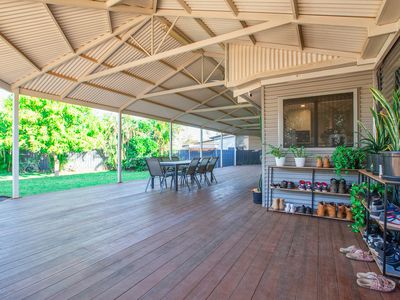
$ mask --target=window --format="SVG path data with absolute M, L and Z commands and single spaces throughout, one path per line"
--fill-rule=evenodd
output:
M 354 124 L 353 93 L 340 93 L 342 94 L 327 95 L 299 98 L 295 99 L 283 100 L 283 141 L 284 147 L 289 147 L 292 145 L 310 147 L 335 147 L 339 145 L 353 146 L 354 138 Z

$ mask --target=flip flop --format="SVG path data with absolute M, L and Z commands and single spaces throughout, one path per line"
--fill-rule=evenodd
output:
M 369 252 L 365 251 L 359 249 L 354 252 L 350 253 L 347 253 L 346 256 L 347 258 L 359 261 L 370 262 L 374 261 L 373 257 Z
M 364 272 L 358 272 L 356 275 L 358 280 L 359 279 L 374 279 L 382 275 L 379 275 L 374 272 L 370 272 L 362 273 Z
M 396 287 L 396 283 L 392 280 L 380 275 L 379 275 L 374 279 L 363 278 L 361 279 L 357 279 L 357 284 L 362 287 L 381 292 L 389 292 L 393 291 Z
M 357 246 L 352 245 L 346 248 L 340 248 L 339 250 L 340 252 L 345 254 L 350 253 L 352 253 L 358 250 L 362 250 L 361 249 L 356 247 Z

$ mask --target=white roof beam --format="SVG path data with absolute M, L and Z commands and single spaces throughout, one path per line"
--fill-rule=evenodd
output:
M 123 0 L 107 0 L 106 2 L 106 6 L 109 7 L 111 7 L 121 3 Z
M 39 69 L 35 72 L 19 80 L 12 85 L 13 89 L 17 88 L 34 79 L 39 76 L 40 76 L 53 69 L 75 58 L 93 48 L 126 31 L 139 24 L 148 18 L 147 16 L 139 16 L 133 20 L 119 27 L 112 33 L 103 35 L 100 37 L 79 48 L 73 53 L 68 54 L 61 57 L 54 62 L 49 64 L 41 69 Z
M 189 14 L 182 10 L 174 10 L 158 9 L 156 16 L 175 16 L 197 18 L 220 19 L 240 20 L 249 21 L 285 21 L 294 22 L 305 25 L 308 24 L 340 26 L 360 27 L 364 28 L 370 26 L 371 24 L 375 24 L 375 19 L 366 17 L 348 17 L 326 16 L 299 15 L 298 19 L 293 19 L 292 14 L 268 13 L 246 12 L 239 12 L 237 16 L 236 16 L 230 12 L 210 11 L 203 11 L 199 10 L 193 11 Z
M 216 81 L 208 83 L 200 84 L 189 86 L 173 89 L 158 92 L 146 94 L 142 97 L 145 98 L 150 98 L 162 96 L 172 94 L 184 92 L 191 91 L 208 88 L 211 87 L 222 86 L 224 85 L 224 81 Z
M 169 57 L 188 52 L 206 47 L 215 44 L 240 37 L 248 35 L 254 33 L 288 24 L 288 21 L 273 21 L 269 22 L 266 22 L 259 24 L 243 29 L 224 34 L 201 41 L 200 41 L 160 53 L 141 59 L 135 61 L 120 65 L 111 69 L 103 71 L 81 78 L 80 82 L 88 81 L 106 76 L 135 67 L 164 59 Z
M 292 14 L 294 19 L 297 19 L 299 15 L 298 6 L 297 0 L 290 0 L 290 2 L 292 10 Z
M 226 110 L 238 109 L 252 107 L 254 106 L 251 104 L 238 104 L 236 105 L 232 105 L 216 107 L 203 108 L 199 109 L 193 109 L 188 112 L 192 113 L 207 112 L 213 111 Z
M 228 118 L 224 118 L 218 120 L 222 121 L 235 121 L 248 120 L 259 119 L 259 116 L 244 116 L 246 117 L 242 117 Z
M 192 11 L 188 4 L 187 4 L 185 0 L 177 0 L 177 1 L 184 10 L 189 14 L 191 14 Z

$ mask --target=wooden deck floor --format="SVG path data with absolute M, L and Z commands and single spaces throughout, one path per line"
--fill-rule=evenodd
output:
M 158 192 L 143 193 L 145 182 L 137 182 L 73 190 L 29 197 L 20 200 L 0 202 L 0 299 L 116 299 L 207 299 L 379 299 L 400 299 L 400 291 L 384 295 L 357 287 L 354 273 L 361 271 L 377 271 L 375 264 L 350 261 L 337 251 L 339 247 L 353 244 L 362 245 L 359 235 L 351 233 L 346 224 L 336 221 L 274 213 L 252 204 L 249 189 L 257 184 L 260 166 L 248 167 L 225 168 L 216 172 L 220 183 L 200 190 L 158 193 Z

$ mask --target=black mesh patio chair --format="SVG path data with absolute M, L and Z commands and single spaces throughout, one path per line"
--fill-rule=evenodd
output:
M 167 172 L 162 168 L 160 164 L 160 160 L 157 158 L 146 158 L 146 162 L 150 175 L 145 191 L 146 192 L 147 192 L 149 185 L 153 179 L 154 181 L 156 177 L 159 177 L 159 180 L 161 192 L 163 191 L 164 187 L 167 188 L 167 177 L 172 176 L 172 173 Z
M 210 175 L 210 181 L 213 182 L 218 183 L 218 182 L 213 172 L 216 165 L 219 159 L 219 157 L 212 157 L 209 162 L 207 166 L 207 171 L 205 175 L 206 177 L 208 172 Z
M 197 169 L 197 174 L 201 175 L 200 176 L 200 181 L 201 183 L 202 179 L 204 175 L 205 182 L 209 185 L 211 185 L 211 184 L 209 180 L 206 175 L 207 171 L 207 166 L 210 160 L 209 156 L 204 158 L 201 158 L 199 165 Z
M 198 178 L 197 177 L 197 167 L 199 163 L 200 159 L 201 158 L 193 158 L 191 161 L 184 174 L 184 182 L 187 186 L 190 192 L 189 180 L 187 179 L 190 178 L 192 183 L 194 182 L 197 184 L 198 188 L 201 188 L 201 185 Z

